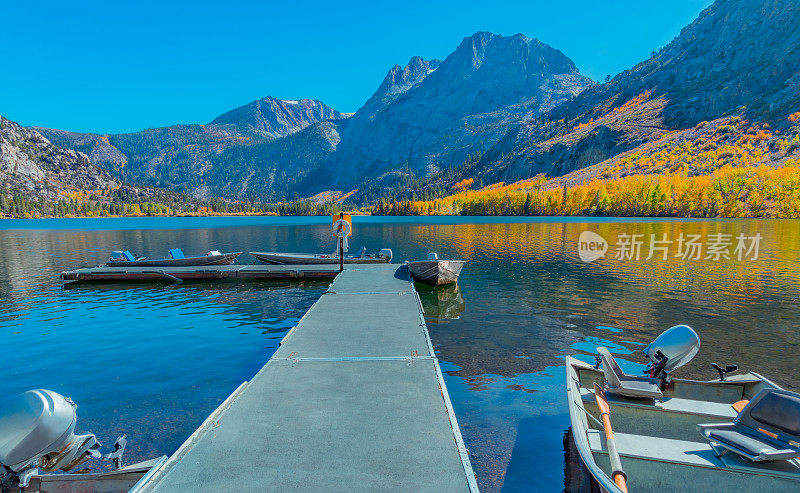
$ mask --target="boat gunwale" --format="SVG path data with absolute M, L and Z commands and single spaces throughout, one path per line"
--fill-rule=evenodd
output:
M 578 401 L 575 400 L 575 391 L 580 389 L 580 377 L 575 367 L 574 362 L 589 369 L 591 366 L 571 356 L 566 356 L 566 381 L 568 406 L 573 439 L 581 461 L 595 481 L 597 481 L 601 489 L 609 493 L 623 493 L 610 476 L 605 473 L 595 461 L 588 440 L 588 421 L 586 415 L 578 415 L 577 412 L 589 413 L 582 405 L 582 398 L 578 395 Z M 580 429 L 575 428 L 580 424 Z M 580 408 L 577 402 L 581 402 Z

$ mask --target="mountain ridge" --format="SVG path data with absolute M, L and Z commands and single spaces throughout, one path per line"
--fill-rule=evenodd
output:
M 407 166 L 413 174 L 426 174 L 458 164 L 476 152 L 482 152 L 503 135 L 505 126 L 548 110 L 592 84 L 562 52 L 523 35 L 505 36 L 482 32 L 466 37 L 445 60 L 426 60 L 415 55 L 404 67 L 393 65 L 371 97 L 351 116 L 338 112 L 315 100 L 282 101 L 268 96 L 224 113 L 206 125 L 176 125 L 127 134 L 100 135 L 75 133 L 50 129 L 37 129 L 61 145 L 84 152 L 126 182 L 167 188 L 203 199 L 223 194 L 230 199 L 253 198 L 279 200 L 296 195 L 309 196 L 332 187 L 356 187 L 362 178 L 393 180 L 399 167 Z M 289 139 L 272 145 L 267 141 Z M 238 176 L 238 182 L 231 182 L 231 176 Z M 274 178 L 284 176 L 286 183 Z
M 690 127 L 702 121 L 715 119 L 748 103 L 750 113 L 757 118 L 780 116 L 794 107 L 800 87 L 800 72 L 796 68 L 800 62 L 800 14 L 788 14 L 792 0 L 764 0 L 757 3 L 741 0 L 719 0 L 706 9 L 673 40 L 646 60 L 619 74 L 608 82 L 591 88 L 549 113 L 545 121 L 529 121 L 513 127 L 484 157 L 481 165 L 488 180 L 511 181 L 541 173 L 556 176 L 599 163 L 618 154 L 659 138 L 666 132 Z M 636 109 L 638 114 L 613 114 L 614 110 L 646 92 L 647 101 Z M 795 22 L 786 22 L 786 14 Z
M 53 141 L 84 152 L 123 180 L 168 188 L 204 198 L 216 196 L 281 200 L 298 195 L 308 197 L 326 190 L 359 190 L 349 200 L 362 201 L 404 188 L 407 196 L 436 194 L 468 178 L 478 183 L 510 182 L 535 176 L 558 177 L 607 162 L 680 131 L 687 139 L 710 138 L 688 130 L 712 119 L 703 132 L 733 132 L 717 143 L 728 145 L 748 131 L 765 132 L 773 128 L 769 143 L 787 135 L 790 142 L 800 131 L 786 116 L 800 110 L 800 15 L 790 9 L 794 0 L 716 0 L 667 45 L 642 62 L 600 85 L 581 75 L 574 63 L 557 49 L 521 34 L 506 37 L 481 31 L 465 38 L 443 61 L 412 57 L 405 66 L 393 65 L 372 95 L 353 116 L 307 108 L 313 119 L 335 117 L 305 125 L 293 125 L 291 117 L 274 126 L 264 115 L 281 113 L 294 103 L 280 103 L 276 110 L 269 96 L 227 112 L 208 125 L 186 125 L 111 136 L 91 136 L 41 129 Z M 753 123 L 748 126 L 726 124 L 721 118 L 735 114 Z M 291 135 L 274 138 L 276 128 Z
M 374 177 L 405 164 L 415 173 L 424 175 L 462 162 L 468 155 L 485 150 L 504 133 L 502 127 L 548 110 L 573 96 L 591 84 L 590 80 L 580 74 L 573 62 L 559 51 L 537 40 L 522 35 L 504 36 L 480 31 L 462 40 L 456 49 L 432 70 L 422 75 L 418 69 L 414 84 L 394 97 L 390 103 L 376 111 L 369 105 L 355 113 L 340 132 L 341 142 L 319 176 L 330 184 L 355 186 L 360 176 Z
M 345 114 L 331 108 L 320 101 L 312 99 L 288 100 L 283 100 L 267 96 L 224 113 L 211 121 L 208 125 L 232 125 L 242 134 L 252 134 L 267 138 L 281 138 L 297 132 L 314 123 L 329 120 L 334 120 L 346 118 Z

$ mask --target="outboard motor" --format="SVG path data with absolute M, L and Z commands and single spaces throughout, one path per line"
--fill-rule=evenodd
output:
M 694 330 L 686 325 L 677 325 L 666 330 L 652 342 L 644 348 L 643 352 L 650 361 L 648 372 L 652 378 L 660 378 L 663 382 L 668 383 L 671 372 L 692 360 L 699 350 L 700 346 L 700 339 Z
M 20 489 L 27 486 L 31 477 L 41 468 L 48 472 L 58 470 L 68 471 L 91 458 L 104 458 L 113 461 L 117 469 L 125 444 L 125 436 L 118 438 L 115 452 L 104 457 L 99 452 L 100 445 L 93 434 L 81 435 L 74 435 L 76 420 L 76 406 L 70 399 L 50 390 L 39 389 L 25 392 L 16 397 L 0 410 L 0 491 L 15 487 Z

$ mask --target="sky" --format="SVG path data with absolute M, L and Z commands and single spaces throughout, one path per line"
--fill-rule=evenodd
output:
M 0 17 L 0 114 L 19 123 L 76 131 L 107 133 L 127 132 L 180 123 L 206 123 L 229 110 L 268 95 L 283 99 L 315 98 L 342 112 L 355 112 L 371 95 L 394 64 L 405 65 L 412 56 L 444 59 L 466 37 L 480 30 L 509 36 L 520 32 L 549 44 L 572 59 L 584 75 L 599 80 L 624 70 L 647 58 L 651 52 L 667 44 L 712 1 L 708 0 L 680 0 L 657 2 L 618 0 L 541 1 L 537 0 L 465 0 L 381 2 L 330 1 L 284 2 L 148 2 L 71 2 L 43 0 L 35 3 L 5 2 Z

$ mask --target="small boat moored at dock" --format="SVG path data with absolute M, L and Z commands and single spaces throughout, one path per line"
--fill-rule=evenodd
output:
M 249 252 L 259 261 L 266 264 L 291 265 L 337 264 L 341 262 L 338 254 L 317 254 L 295 253 L 265 252 Z M 376 255 L 368 255 L 364 246 L 357 255 L 344 255 L 344 264 L 372 264 L 387 263 L 391 261 L 392 257 L 392 250 L 387 248 L 380 250 Z
M 668 330 L 643 350 L 650 362 L 647 376 L 637 376 L 624 373 L 606 348 L 598 348 L 597 364 L 593 366 L 570 356 L 566 358 L 567 396 L 573 437 L 579 457 L 602 491 L 617 493 L 623 491 L 611 477 L 623 473 L 626 479 L 631 492 L 696 491 L 800 491 L 800 394 L 783 390 L 769 380 L 754 372 L 726 377 L 726 373 L 736 370 L 735 364 L 722 368 L 714 364 L 720 378 L 715 381 L 671 379 L 671 372 L 691 360 L 699 348 L 699 339 L 690 327 L 679 325 Z M 613 423 L 612 446 L 607 443 L 605 422 L 601 422 L 600 403 L 592 389 L 596 382 L 602 385 L 609 410 L 604 418 Z M 620 461 L 612 460 L 615 448 Z
M 416 281 L 436 287 L 453 283 L 457 281 L 465 261 L 457 260 L 441 260 L 436 253 L 432 252 L 428 254 L 428 260 L 422 261 L 413 261 L 406 264 L 412 277 Z
M 130 251 L 114 251 L 106 266 L 109 267 L 175 267 L 198 266 L 227 265 L 233 264 L 236 259 L 242 252 L 228 253 L 222 253 L 216 250 L 208 252 L 205 256 L 185 257 L 181 249 L 170 249 L 170 257 L 159 259 L 150 259 L 146 257 L 141 257 L 133 255 Z

